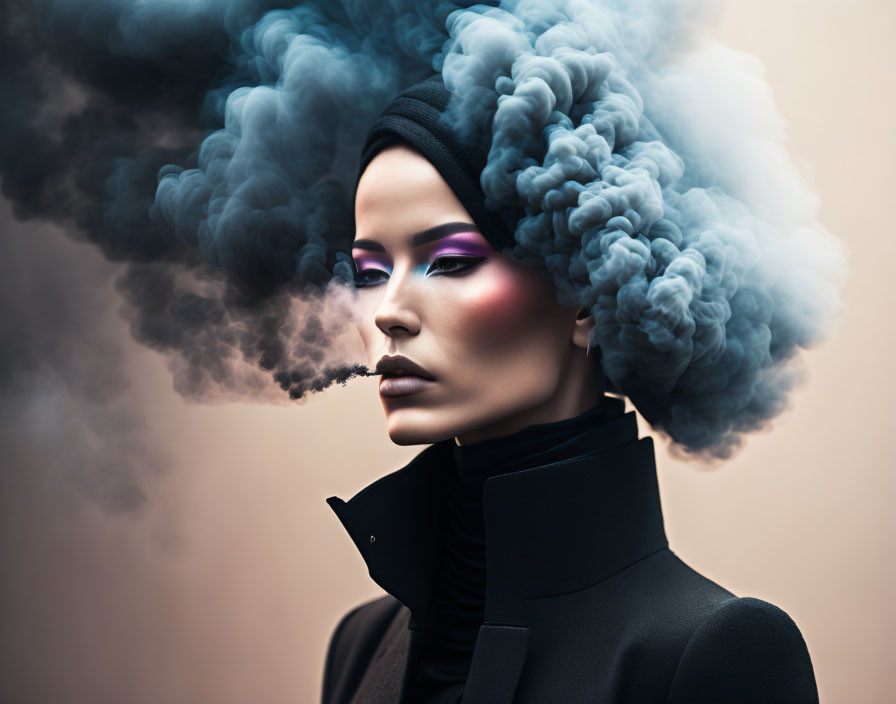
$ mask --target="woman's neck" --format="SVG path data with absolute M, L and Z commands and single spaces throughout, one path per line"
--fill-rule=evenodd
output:
M 455 443 L 461 446 L 511 434 L 533 425 L 555 422 L 575 417 L 594 407 L 603 395 L 603 380 L 601 368 L 598 360 L 586 356 L 581 348 L 575 348 L 571 351 L 569 363 L 553 395 L 541 403 L 504 417 L 497 421 L 455 437 Z

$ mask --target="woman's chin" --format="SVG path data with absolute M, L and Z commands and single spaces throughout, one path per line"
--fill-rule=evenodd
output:
M 455 436 L 454 427 L 431 417 L 432 414 L 423 412 L 418 409 L 400 409 L 393 411 L 387 415 L 387 432 L 392 442 L 398 445 L 432 444 Z

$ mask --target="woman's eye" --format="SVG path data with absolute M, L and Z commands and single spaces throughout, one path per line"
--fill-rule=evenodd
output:
M 462 256 L 454 255 L 437 257 L 429 266 L 426 275 L 434 273 L 443 274 L 451 274 L 463 272 L 484 261 L 488 257 L 480 256 Z
M 376 285 L 385 281 L 388 279 L 388 273 L 382 270 L 373 268 L 354 272 L 354 284 L 356 288 L 366 287 Z

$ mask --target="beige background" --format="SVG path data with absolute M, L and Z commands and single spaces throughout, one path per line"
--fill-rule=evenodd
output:
M 162 358 L 131 343 L 115 312 L 111 284 L 105 284 L 110 302 L 106 317 L 119 337 L 132 378 L 131 409 L 146 417 L 141 433 L 166 460 L 163 470 L 143 477 L 148 503 L 137 515 L 112 516 L 39 468 L 17 475 L 0 542 L 4 563 L 3 634 L 0 638 L 0 701 L 21 704 L 28 702 L 280 703 L 317 701 L 326 640 L 341 614 L 360 601 L 379 595 L 359 555 L 323 499 L 335 494 L 345 499 L 420 450 L 390 445 L 372 379 L 337 387 L 301 406 L 188 405 L 175 395 Z M 789 123 L 793 152 L 812 176 L 822 199 L 820 220 L 852 249 L 851 276 L 846 289 L 847 311 L 832 341 L 807 354 L 810 377 L 771 432 L 752 437 L 737 458 L 711 471 L 661 453 L 657 462 L 670 545 L 686 562 L 735 593 L 771 600 L 792 614 L 809 644 L 823 703 L 888 703 L 896 690 L 891 635 L 896 627 L 893 502 L 896 490 L 892 459 L 895 317 L 889 306 L 896 247 L 892 217 L 896 139 L 893 131 L 896 6 L 884 0 L 725 2 L 714 35 L 762 60 L 782 114 Z M 87 247 L 70 244 L 54 232 L 30 228 L 59 251 L 108 275 L 112 270 Z

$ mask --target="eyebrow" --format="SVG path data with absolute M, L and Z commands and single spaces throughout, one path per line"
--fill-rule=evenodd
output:
M 478 232 L 478 229 L 475 224 L 463 222 L 452 222 L 433 227 L 416 233 L 411 238 L 411 246 L 417 247 L 432 241 L 439 239 L 461 232 L 469 232 L 473 231 Z M 354 241 L 351 245 L 352 249 L 362 249 L 377 252 L 386 252 L 385 248 L 381 243 L 368 239 L 359 239 Z

